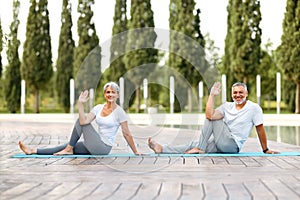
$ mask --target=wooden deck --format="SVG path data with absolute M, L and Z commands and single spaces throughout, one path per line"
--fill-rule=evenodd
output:
M 17 145 L 18 140 L 22 140 L 26 145 L 44 147 L 67 142 L 73 123 L 65 122 L 60 123 L 54 122 L 18 122 L 0 120 L 0 148 L 0 199 L 106 199 L 219 199 L 269 199 L 300 199 L 300 156 L 268 157 L 150 157 L 145 156 L 137 157 L 85 158 L 51 158 L 47 159 L 33 158 L 20 159 L 10 158 L 14 154 L 21 153 Z M 144 153 L 151 153 L 146 143 L 149 136 L 162 143 L 168 143 L 177 144 L 190 141 L 198 137 L 199 131 L 185 130 L 158 127 L 130 126 L 139 150 Z M 269 141 L 269 147 L 281 151 L 300 151 L 300 146 L 278 143 Z M 129 149 L 120 133 L 116 145 L 111 153 L 130 153 Z M 261 151 L 260 146 L 256 138 L 250 138 L 242 151 Z

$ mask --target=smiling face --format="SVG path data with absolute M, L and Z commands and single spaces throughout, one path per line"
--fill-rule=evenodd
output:
M 238 105 L 240 105 L 244 103 L 245 101 L 246 103 L 246 99 L 248 95 L 248 91 L 247 90 L 244 86 L 240 85 L 236 85 L 238 86 L 233 86 L 232 89 L 232 98 L 234 102 Z
M 117 92 L 117 91 L 114 90 L 111 86 L 107 86 L 104 92 L 104 96 L 107 102 L 116 102 L 116 101 L 119 96 Z

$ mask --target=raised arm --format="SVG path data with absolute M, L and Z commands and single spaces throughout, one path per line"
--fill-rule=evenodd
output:
M 95 117 L 94 113 L 91 113 L 91 112 L 87 114 L 85 114 L 84 109 L 84 103 L 86 103 L 89 99 L 89 94 L 87 90 L 86 90 L 82 92 L 81 93 L 78 99 L 78 107 L 79 119 L 79 123 L 82 125 L 88 124 L 92 122 L 92 121 Z
M 206 113 L 206 118 L 210 120 L 218 120 L 223 118 L 223 115 L 218 110 L 214 109 L 214 102 L 215 96 L 219 95 L 220 93 L 221 84 L 219 82 L 215 82 L 213 86 L 210 93 L 206 106 L 206 110 L 205 115 Z

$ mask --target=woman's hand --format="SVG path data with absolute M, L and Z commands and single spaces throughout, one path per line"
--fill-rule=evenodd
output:
M 88 90 L 86 90 L 82 92 L 81 93 L 78 99 L 78 102 L 85 103 L 89 100 L 89 94 Z

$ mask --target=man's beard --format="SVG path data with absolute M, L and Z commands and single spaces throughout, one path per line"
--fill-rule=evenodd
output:
M 241 101 L 237 102 L 235 99 L 234 101 L 237 105 L 241 105 L 242 104 L 246 101 L 246 97 L 244 97 Z

